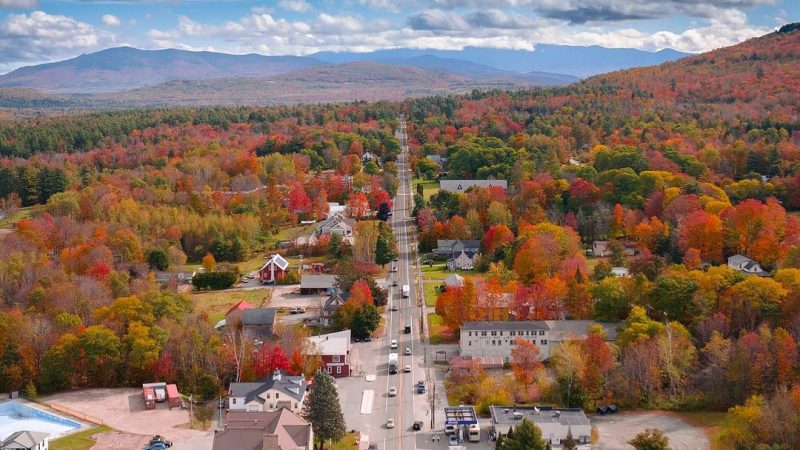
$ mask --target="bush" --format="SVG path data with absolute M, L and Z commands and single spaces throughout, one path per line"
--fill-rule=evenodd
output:
M 234 272 L 207 272 L 209 273 L 195 274 L 192 280 L 193 286 L 198 289 L 208 289 L 215 290 L 226 289 L 232 286 L 237 281 L 238 277 Z
M 295 270 L 291 270 L 286 272 L 285 276 L 277 279 L 275 284 L 283 285 L 287 285 L 296 284 L 300 283 L 300 275 L 299 271 Z

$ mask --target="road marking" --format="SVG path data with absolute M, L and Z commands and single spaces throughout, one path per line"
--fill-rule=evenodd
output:
M 363 392 L 360 412 L 363 415 L 367 415 L 372 413 L 372 409 L 374 394 L 374 390 L 365 390 Z

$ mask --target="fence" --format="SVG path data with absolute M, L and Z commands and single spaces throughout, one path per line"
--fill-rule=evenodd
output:
M 48 404 L 46 403 L 44 404 L 54 410 L 76 417 L 85 421 L 100 425 L 104 424 L 103 420 L 88 415 L 57 404 Z

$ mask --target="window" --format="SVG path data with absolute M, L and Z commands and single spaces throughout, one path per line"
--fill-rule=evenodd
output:
M 232 398 L 232 404 L 236 405 L 235 404 L 237 403 L 237 399 L 236 398 Z
M 471 341 L 468 341 L 468 346 L 471 346 L 472 345 Z
M 340 355 L 333 355 L 332 358 L 332 362 L 338 363 L 339 361 L 340 363 Z
M 497 332 L 495 331 L 491 331 L 491 336 L 496 336 Z
M 279 393 L 276 392 L 275 398 L 278 399 L 279 397 Z
M 267 393 L 266 397 L 267 399 L 271 398 L 271 394 L 269 393 Z
M 546 339 L 542 339 L 540 342 L 541 345 L 547 345 L 547 341 Z
M 337 374 L 341 374 L 341 366 L 337 366 L 336 369 Z
M 481 336 L 485 336 L 483 337 L 487 336 L 487 332 L 485 331 L 480 332 L 482 333 Z
M 503 331 L 500 331 L 499 334 L 501 336 L 503 336 Z
M 326 369 L 329 374 L 332 373 L 332 368 L 331 366 L 327 366 L 327 368 Z
M 539 333 L 540 337 L 541 336 L 545 335 L 545 331 L 544 330 L 540 330 Z
M 509 334 L 511 336 L 515 336 L 515 331 L 510 331 Z

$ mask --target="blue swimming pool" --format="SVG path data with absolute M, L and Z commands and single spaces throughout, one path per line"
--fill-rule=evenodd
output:
M 81 428 L 81 424 L 52 413 L 41 410 L 35 407 L 26 405 L 14 400 L 3 403 L 0 403 L 0 440 L 4 439 L 15 432 L 25 430 L 44 432 L 49 434 L 51 438 L 53 438 L 70 431 Z

